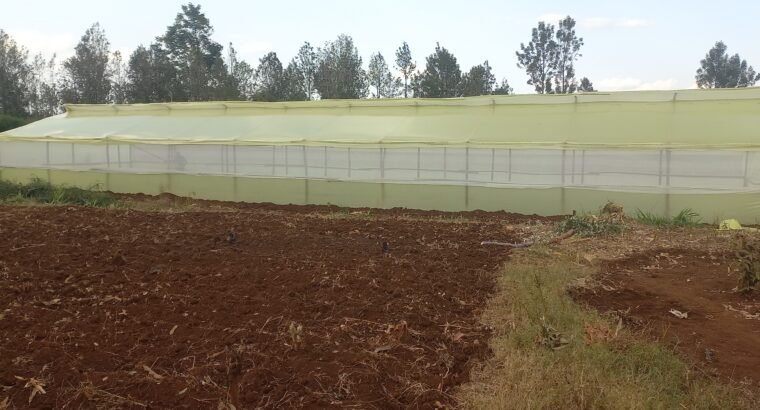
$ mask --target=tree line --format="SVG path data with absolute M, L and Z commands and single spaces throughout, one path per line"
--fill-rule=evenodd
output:
M 149 45 L 139 45 L 127 59 L 117 51 L 112 52 L 104 29 L 97 23 L 87 29 L 76 46 L 73 55 L 58 64 L 55 56 L 46 60 L 40 53 L 33 56 L 0 28 L 0 115 L 28 118 L 40 118 L 60 113 L 62 103 L 136 103 L 225 100 L 277 101 L 359 98 L 432 98 L 508 94 L 513 91 L 505 78 L 498 83 L 488 60 L 463 72 L 454 54 L 440 44 L 425 58 L 424 67 L 418 67 L 407 42 L 403 42 L 389 61 L 379 52 L 371 55 L 366 71 L 353 38 L 344 34 L 318 48 L 306 41 L 291 60 L 285 65 L 274 51 L 264 55 L 255 67 L 240 58 L 231 42 L 226 48 L 212 39 L 213 27 L 199 5 L 189 4 L 182 6 L 173 23 Z M 585 41 L 576 34 L 576 21 L 568 15 L 556 25 L 540 22 L 532 29 L 530 42 L 521 44 L 516 53 L 518 67 L 524 69 L 535 92 L 561 94 L 595 91 L 588 77 L 578 78 L 574 67 Z M 719 41 L 700 63 L 695 79 L 700 88 L 753 86 L 760 77 L 738 54 L 728 55 L 726 45 Z

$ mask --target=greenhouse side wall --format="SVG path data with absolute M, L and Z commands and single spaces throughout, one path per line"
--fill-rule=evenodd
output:
M 638 209 L 661 215 L 674 215 L 682 209 L 689 208 L 700 214 L 705 222 L 713 222 L 728 218 L 735 218 L 746 224 L 757 224 L 760 213 L 760 193 L 733 193 L 727 194 L 622 192 L 610 190 L 574 188 L 515 188 L 429 184 L 410 184 L 336 181 L 312 179 L 275 178 L 174 174 L 140 174 L 94 171 L 80 171 L 26 168 L 0 168 L 0 179 L 24 183 L 36 177 L 56 184 L 123 193 L 142 193 L 155 195 L 165 193 L 194 198 L 228 201 L 261 202 L 302 205 L 307 204 L 381 208 L 399 207 L 430 210 L 455 211 L 475 210 L 504 211 L 528 214 L 549 215 L 565 214 L 573 212 L 597 211 L 602 204 L 611 201 L 621 204 L 630 211 Z

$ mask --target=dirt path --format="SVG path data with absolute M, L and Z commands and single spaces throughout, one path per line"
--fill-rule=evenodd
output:
M 476 318 L 494 286 L 494 276 L 508 255 L 505 250 L 478 246 L 479 241 L 495 238 L 512 239 L 499 230 L 510 217 L 505 214 L 463 224 L 393 219 L 400 212 L 383 211 L 383 218 L 345 218 L 314 214 L 312 209 L 253 207 L 237 212 L 149 212 L 66 207 L 1 207 L 0 219 L 0 403 L 6 396 L 17 408 L 25 408 L 36 383 L 47 392 L 35 394 L 30 406 L 40 408 L 84 407 L 151 408 L 296 408 L 300 407 L 423 408 L 455 404 L 448 392 L 466 380 L 473 362 L 487 356 L 489 331 L 479 326 Z
M 646 330 L 650 336 L 670 342 L 688 355 L 704 369 L 728 379 L 760 387 L 760 296 L 758 292 L 748 295 L 735 292 L 739 275 L 732 271 L 731 255 L 726 253 L 680 249 L 657 249 L 603 263 L 599 279 L 603 286 L 577 293 L 577 298 L 602 311 L 614 311 L 636 327 Z M 671 309 L 688 315 L 685 319 L 670 313 Z

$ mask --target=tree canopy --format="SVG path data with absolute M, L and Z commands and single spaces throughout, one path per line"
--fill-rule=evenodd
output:
M 760 74 L 756 73 L 750 65 L 737 54 L 729 56 L 727 52 L 727 45 L 719 40 L 708 52 L 705 57 L 701 61 L 695 77 L 697 84 L 700 88 L 732 88 L 753 86 L 760 78 Z

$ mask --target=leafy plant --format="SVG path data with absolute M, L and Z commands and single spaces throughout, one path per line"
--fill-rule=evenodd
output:
M 760 242 L 755 238 L 745 235 L 739 236 L 736 256 L 740 272 L 740 277 L 739 290 L 743 292 L 748 292 L 753 290 L 760 281 Z
M 574 215 L 560 222 L 555 225 L 555 231 L 559 233 L 564 233 L 573 230 L 576 235 L 587 237 L 592 236 L 615 235 L 620 234 L 623 229 L 623 224 L 618 220 L 611 218 L 602 217 L 591 214 Z

